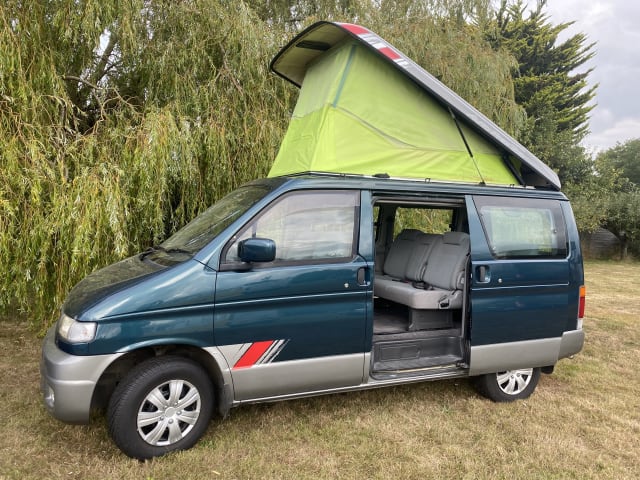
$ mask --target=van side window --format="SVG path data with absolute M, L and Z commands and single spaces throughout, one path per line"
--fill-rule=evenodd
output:
M 288 263 L 319 263 L 351 260 L 355 254 L 359 211 L 359 191 L 301 191 L 286 195 L 278 199 L 252 220 L 236 235 L 226 250 L 223 262 L 240 262 L 237 254 L 239 242 L 249 238 L 268 238 L 276 243 L 276 255 L 275 264 Z
M 567 256 L 568 250 L 565 223 L 560 204 L 557 200 L 532 199 L 501 197 L 487 197 L 475 196 L 474 200 L 484 231 L 491 252 L 495 258 L 563 258 Z
M 449 208 L 442 209 L 432 208 L 424 208 L 424 206 L 411 208 L 399 207 L 396 210 L 394 229 L 394 238 L 402 231 L 408 229 L 414 229 L 429 233 L 435 233 L 440 234 L 451 230 L 451 225 L 453 217 L 453 210 Z

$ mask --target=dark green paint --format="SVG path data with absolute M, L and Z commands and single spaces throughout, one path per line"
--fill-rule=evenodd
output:
M 89 344 L 71 345 L 58 341 L 61 349 L 79 355 L 104 354 L 163 344 L 184 344 L 202 347 L 281 339 L 290 340 L 276 361 L 365 352 L 371 350 L 373 313 L 371 281 L 374 269 L 372 197 L 435 198 L 460 198 L 466 195 L 472 246 L 472 267 L 487 264 L 493 277 L 503 279 L 501 284 L 481 285 L 473 280 L 471 294 L 471 346 L 559 336 L 563 331 L 575 329 L 578 304 L 578 287 L 584 282 L 578 236 L 570 207 L 563 194 L 553 191 L 404 181 L 361 177 L 300 175 L 296 177 L 261 180 L 251 183 L 267 185 L 265 196 L 191 258 L 172 265 L 159 265 L 140 256 L 135 256 L 96 272 L 78 284 L 69 295 L 64 307 L 65 312 L 81 321 L 99 322 L 96 339 Z M 266 206 L 286 192 L 309 190 L 342 189 L 362 191 L 357 254 L 349 261 L 312 265 L 256 266 L 246 271 L 218 271 L 220 254 L 228 240 Z M 557 260 L 496 260 L 491 257 L 470 195 L 556 199 L 560 201 L 567 224 L 569 258 Z

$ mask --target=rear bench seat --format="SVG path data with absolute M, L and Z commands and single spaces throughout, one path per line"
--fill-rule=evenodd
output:
M 376 277 L 374 291 L 376 296 L 405 305 L 414 310 L 435 309 L 456 309 L 462 307 L 465 268 L 470 246 L 469 235 L 462 232 L 446 232 L 443 236 L 426 234 L 416 230 L 404 230 L 393 242 L 384 264 L 383 271 L 385 275 Z M 400 271 L 404 265 L 404 274 Z
M 405 282 L 420 282 L 430 253 L 434 246 L 440 239 L 442 235 L 432 234 L 427 234 L 419 230 L 413 229 L 404 229 L 396 238 L 393 242 L 385 259 L 383 267 L 383 275 L 377 275 L 375 281 L 376 295 L 380 296 L 384 298 L 384 295 L 378 295 L 378 291 L 384 292 L 386 286 L 400 281 Z

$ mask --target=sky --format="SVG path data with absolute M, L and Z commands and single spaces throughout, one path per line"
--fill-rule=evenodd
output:
M 581 32 L 587 34 L 589 42 L 596 42 L 596 55 L 592 61 L 577 71 L 583 71 L 591 66 L 595 69 L 587 78 L 590 85 L 599 84 L 595 100 L 596 105 L 591 113 L 590 128 L 591 132 L 582 143 L 592 153 L 609 148 L 632 138 L 640 138 L 640 0 L 548 0 L 546 10 L 553 24 L 571 21 L 576 21 L 574 25 L 566 30 L 569 35 Z M 531 0 L 530 4 L 535 6 L 535 0 Z

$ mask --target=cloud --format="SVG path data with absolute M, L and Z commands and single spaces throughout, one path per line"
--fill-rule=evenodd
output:
M 619 143 L 623 143 L 628 140 L 636 138 L 640 138 L 640 117 L 627 117 L 613 122 L 601 131 L 591 135 L 583 142 L 588 149 L 597 151 L 607 149 L 612 147 Z

